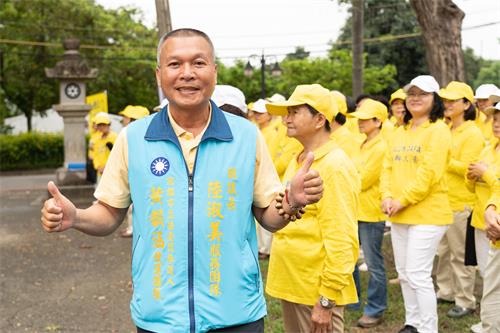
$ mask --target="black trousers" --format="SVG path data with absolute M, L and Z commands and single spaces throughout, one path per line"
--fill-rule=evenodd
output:
M 210 330 L 209 333 L 264 333 L 264 318 L 257 320 L 257 321 L 245 324 L 218 329 L 214 330 Z M 137 333 L 168 333 L 166 332 L 154 332 L 145 330 L 137 327 Z

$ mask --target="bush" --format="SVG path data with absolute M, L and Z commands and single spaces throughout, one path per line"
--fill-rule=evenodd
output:
M 54 168 L 62 166 L 64 159 L 64 143 L 62 134 L 49 134 L 34 132 L 17 135 L 0 135 L 0 171 L 15 170 L 22 170 L 46 168 Z

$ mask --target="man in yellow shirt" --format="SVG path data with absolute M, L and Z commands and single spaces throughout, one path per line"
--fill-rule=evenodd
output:
M 94 121 L 97 127 L 97 131 L 101 134 L 94 138 L 95 140 L 93 143 L 93 161 L 94 167 L 97 171 L 98 184 L 102 175 L 107 161 L 116 139 L 118 134 L 111 130 L 110 124 L 111 124 L 109 116 L 107 113 L 101 112 L 95 116 Z
M 329 91 L 317 84 L 297 86 L 287 102 L 267 104 L 267 109 L 271 114 L 286 116 L 287 134 L 297 139 L 303 146 L 303 150 L 289 165 L 284 177 L 285 182 L 306 163 L 305 155 L 313 151 L 315 158 L 312 164 L 324 180 L 323 198 L 316 204 L 308 207 L 302 219 L 289 225 L 274 235 L 269 266 L 266 293 L 282 300 L 285 332 L 344 332 L 343 310 L 346 304 L 357 302 L 356 290 L 352 274 L 359 250 L 357 234 L 356 212 L 358 205 L 359 177 L 353 164 L 343 150 L 338 148 L 329 138 L 329 127 L 337 112 L 337 107 Z
M 366 135 L 366 139 L 361 146 L 358 153 L 354 155 L 353 160 L 361 179 L 360 203 L 357 214 L 359 238 L 370 277 L 367 294 L 367 301 L 363 315 L 358 321 L 358 325 L 365 328 L 374 327 L 381 323 L 383 315 L 387 307 L 387 284 L 382 245 L 386 216 L 380 211 L 381 199 L 379 187 L 381 172 L 387 145 L 383 139 L 381 132 L 382 125 L 388 118 L 387 107 L 380 102 L 372 99 L 365 99 L 360 107 L 353 113 L 348 115 L 357 119 L 360 132 Z M 354 274 L 359 298 L 361 294 L 358 268 L 356 266 Z
M 134 230 L 132 264 L 133 292 L 130 309 L 138 332 L 217 332 L 220 328 L 233 331 L 264 332 L 263 317 L 267 314 L 258 264 L 255 258 L 257 250 L 254 218 L 270 231 L 276 231 L 289 224 L 289 216 L 297 214 L 302 206 L 315 203 L 321 198 L 322 182 L 317 171 L 308 169 L 314 157 L 310 154 L 306 157 L 307 164 L 292 179 L 286 203 L 277 209 L 276 194 L 281 186 L 264 143 L 256 128 L 243 118 L 223 112 L 210 100 L 217 78 L 217 66 L 212 42 L 206 34 L 196 29 L 185 28 L 171 31 L 161 38 L 158 45 L 156 79 L 169 103 L 158 114 L 134 122 L 120 133 L 95 195 L 99 202 L 86 209 L 77 209 L 50 181 L 47 188 L 53 197 L 46 201 L 42 210 L 42 226 L 46 232 L 61 232 L 72 228 L 91 235 L 102 236 L 110 234 L 118 228 L 130 204 L 134 203 Z

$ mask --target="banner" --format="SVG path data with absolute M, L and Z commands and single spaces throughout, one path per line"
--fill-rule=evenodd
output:
M 93 119 L 96 114 L 100 112 L 104 112 L 108 113 L 108 106 L 107 91 L 103 91 L 103 92 L 90 95 L 86 97 L 86 104 L 92 105 L 92 109 L 89 112 L 88 125 L 89 133 L 92 135 L 95 131 L 92 125 Z

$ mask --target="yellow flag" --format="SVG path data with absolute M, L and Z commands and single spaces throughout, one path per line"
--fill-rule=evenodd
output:
M 92 135 L 95 131 L 92 125 L 93 119 L 96 114 L 100 112 L 108 112 L 108 108 L 107 91 L 102 91 L 104 92 L 97 93 L 86 97 L 86 104 L 92 105 L 92 109 L 89 112 L 88 126 L 90 135 L 91 133 Z

